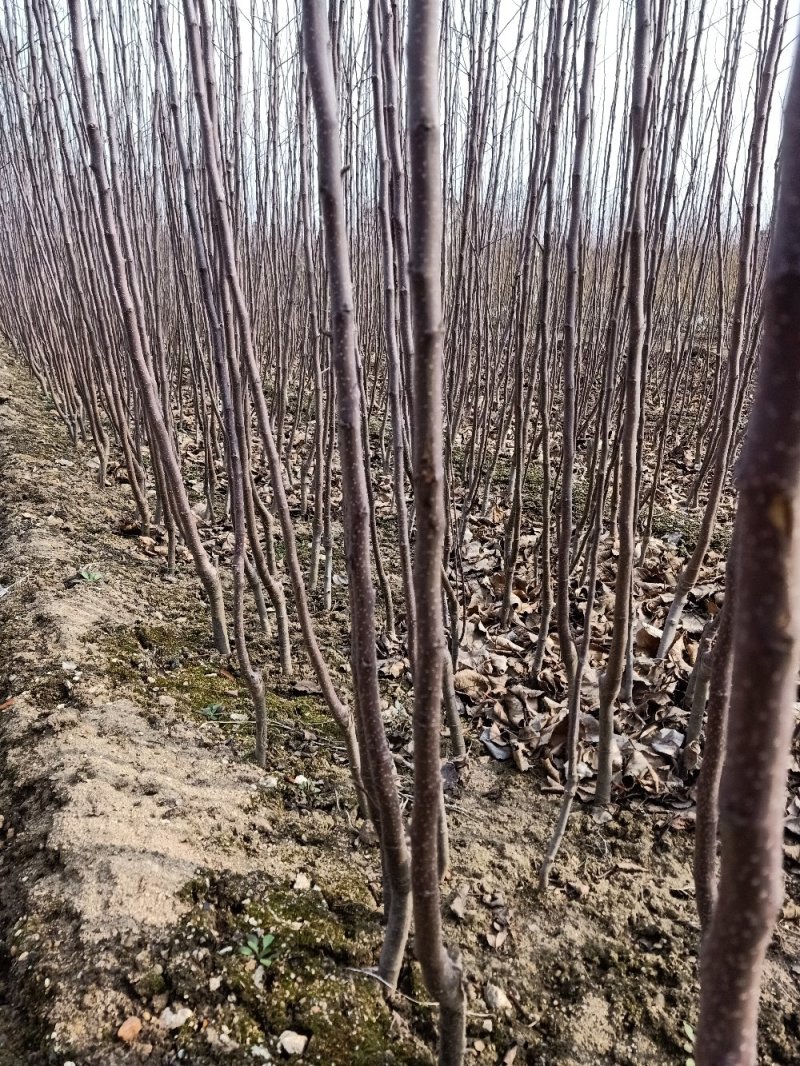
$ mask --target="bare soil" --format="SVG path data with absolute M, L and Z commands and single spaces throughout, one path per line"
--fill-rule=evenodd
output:
M 325 1064 L 434 1063 L 434 1015 L 413 962 L 390 1003 L 367 972 L 379 945 L 379 856 L 359 831 L 341 745 L 315 694 L 297 642 L 298 684 L 279 677 L 274 650 L 262 639 L 258 651 L 272 668 L 270 758 L 266 771 L 256 768 L 246 696 L 234 663 L 212 652 L 205 610 L 188 562 L 169 581 L 161 543 L 143 544 L 120 519 L 132 510 L 124 484 L 98 488 L 89 450 L 72 449 L 65 431 L 21 369 L 0 354 L 0 593 L 0 715 L 0 1064 L 257 1063 L 286 1059 L 279 1038 L 287 1030 L 309 1038 L 300 1062 Z M 692 813 L 634 801 L 600 826 L 584 808 L 575 813 L 547 896 L 536 892 L 536 872 L 557 804 L 536 767 L 524 774 L 488 759 L 473 737 L 469 777 L 448 794 L 453 873 L 446 884 L 447 936 L 463 950 L 468 985 L 470 1062 L 548 1066 L 685 1066 L 696 1016 L 698 935 L 691 874 Z M 761 1064 L 800 1062 L 798 884 L 790 874 L 787 906 L 769 954 L 762 1009 Z M 346 679 L 346 617 L 340 609 L 322 632 Z M 391 732 L 403 735 L 405 710 L 394 703 L 386 718 Z M 406 770 L 400 763 L 402 791 L 411 793 Z

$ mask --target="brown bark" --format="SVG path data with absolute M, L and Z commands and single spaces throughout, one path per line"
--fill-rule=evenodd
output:
M 701 951 L 701 999 L 696 1058 L 699 1066 L 754 1066 L 757 1056 L 757 1023 L 760 982 L 764 959 L 783 897 L 783 827 L 787 772 L 800 653 L 800 298 L 800 63 L 795 60 L 785 112 L 780 183 L 765 292 L 764 328 L 759 379 L 737 477 L 739 501 L 736 519 L 736 600 L 733 618 L 732 675 L 726 756 L 719 797 L 721 863 L 717 899 Z

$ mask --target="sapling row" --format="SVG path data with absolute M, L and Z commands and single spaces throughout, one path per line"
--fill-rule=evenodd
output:
M 203 594 L 216 651 L 236 666 L 252 704 L 256 763 L 269 766 L 269 664 L 286 679 L 307 665 L 344 740 L 360 816 L 373 827 L 380 855 L 385 933 L 375 972 L 389 995 L 398 987 L 413 925 L 413 951 L 439 1015 L 439 1061 L 454 1066 L 465 1061 L 465 964 L 443 925 L 441 883 L 452 867 L 441 769 L 459 772 L 477 751 L 457 688 L 476 628 L 473 596 L 493 601 L 479 623 L 498 650 L 525 647 L 513 684 L 560 701 L 568 728 L 551 764 L 565 786 L 538 878 L 546 891 L 580 797 L 591 800 L 600 821 L 625 799 L 622 755 L 641 671 L 667 671 L 685 630 L 684 614 L 739 495 L 721 613 L 704 618 L 687 693 L 669 688 L 687 723 L 677 769 L 697 789 L 695 892 L 702 938 L 698 1066 L 755 1064 L 758 991 L 764 955 L 780 900 L 781 829 L 797 650 L 797 474 L 800 73 L 792 72 L 777 181 L 772 180 L 787 1 L 640 0 L 606 7 L 595 0 L 528 0 L 509 6 L 478 0 L 249 2 L 68 0 L 67 20 L 56 0 L 4 0 L 0 40 L 0 325 L 9 348 L 27 365 L 77 445 L 95 451 L 99 484 L 123 481 L 139 536 L 164 535 L 168 576 L 190 561 Z M 400 663 L 413 724 L 413 801 L 406 807 L 385 721 L 380 659 L 388 647 Z M 349 671 L 337 671 L 327 623 L 346 600 Z M 473 587 L 465 575 L 475 546 L 494 538 L 498 553 Z M 696 528 L 680 559 L 663 526 L 691 512 Z M 660 566 L 667 589 L 655 614 L 646 587 Z M 586 716 L 596 720 L 600 742 L 586 757 Z M 206 531 L 231 533 L 220 551 Z M 657 642 L 643 663 L 641 633 Z

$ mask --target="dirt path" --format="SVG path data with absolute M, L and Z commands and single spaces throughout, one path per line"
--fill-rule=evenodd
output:
M 161 545 L 134 537 L 119 522 L 129 507 L 124 484 L 100 490 L 88 452 L 73 451 L 61 426 L 21 371 L 0 357 L 0 697 L 0 1065 L 280 1061 L 282 1032 L 310 1038 L 300 1061 L 329 1064 L 431 1063 L 432 1015 L 414 965 L 406 968 L 400 996 L 387 1006 L 376 983 L 359 973 L 374 960 L 378 936 L 378 858 L 358 837 L 339 742 L 307 686 L 274 684 L 270 767 L 263 773 L 250 762 L 251 732 L 234 665 L 210 651 L 205 613 L 187 564 L 174 582 L 165 580 Z M 574 818 L 554 889 L 543 901 L 535 892 L 536 864 L 552 820 L 554 800 L 542 795 L 537 779 L 476 758 L 466 787 L 450 797 L 454 872 L 448 933 L 463 949 L 470 997 L 470 1061 L 572 1066 L 683 1065 L 695 1010 L 696 933 L 689 862 L 691 820 L 653 807 L 623 812 L 602 829 L 584 812 Z M 764 1001 L 763 1063 L 791 1063 L 800 1059 L 797 924 L 786 920 L 771 951 Z
M 104 975 L 115 968 L 116 946 L 149 929 L 166 929 L 187 908 L 177 894 L 201 866 L 243 872 L 259 859 L 270 825 L 264 813 L 246 813 L 260 774 L 249 764 L 220 757 L 175 710 L 175 697 L 121 691 L 109 681 L 108 635 L 116 630 L 169 621 L 180 627 L 182 618 L 173 605 L 197 599 L 191 581 L 165 586 L 151 560 L 112 530 L 124 508 L 122 489 L 102 493 L 94 487 L 92 465 L 75 453 L 28 383 L 5 363 L 0 365 L 2 436 L 0 465 L 3 544 L 0 582 L 10 590 L 3 599 L 3 674 L 14 704 L 2 711 L 3 914 L 8 985 L 23 992 L 26 1005 L 38 999 L 32 1026 L 47 1022 L 47 1045 L 53 1049 L 94 1049 L 137 1006 Z M 86 566 L 103 579 L 65 587 L 64 580 Z M 108 1050 L 101 1061 L 128 1061 L 127 1052 Z

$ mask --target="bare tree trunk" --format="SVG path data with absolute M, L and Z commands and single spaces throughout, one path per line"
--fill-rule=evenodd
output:
M 562 454 L 563 460 L 558 558 L 557 617 L 562 658 L 567 672 L 569 711 L 565 792 L 555 827 L 539 872 L 539 887 L 546 889 L 550 872 L 564 836 L 579 782 L 577 767 L 579 729 L 581 707 L 580 688 L 589 652 L 596 577 L 597 539 L 593 546 L 593 559 L 584 619 L 584 630 L 580 656 L 576 652 L 569 616 L 569 592 L 573 514 L 573 485 L 575 454 L 575 393 L 578 278 L 581 222 L 583 207 L 583 173 L 592 107 L 592 95 L 599 5 L 598 0 L 590 0 L 586 16 L 586 33 L 577 120 L 576 141 L 571 183 L 570 221 L 567 243 L 567 287 L 565 305 L 564 350 L 564 405 Z
M 363 450 L 360 375 L 355 346 L 353 293 L 344 207 L 338 111 L 328 23 L 319 0 L 303 0 L 303 43 L 316 116 L 319 159 L 319 190 L 328 267 L 332 364 L 336 380 L 337 414 L 343 495 L 345 543 L 351 616 L 351 656 L 360 740 L 363 748 L 366 783 L 380 838 L 387 889 L 387 930 L 381 960 L 381 975 L 392 986 L 397 984 L 410 921 L 410 872 L 405 833 L 394 775 L 394 765 L 384 729 L 378 680 L 375 634 L 375 597 L 370 564 L 370 511 Z
M 69 8 L 76 76 L 80 90 L 84 123 L 90 151 L 91 163 L 96 183 L 115 286 L 126 327 L 129 350 L 149 423 L 169 485 L 176 516 L 209 600 L 215 641 L 218 649 L 227 655 L 230 649 L 219 577 L 212 565 L 200 540 L 169 431 L 164 420 L 151 367 L 147 358 L 136 307 L 137 300 L 129 283 L 129 274 L 120 242 L 111 187 L 107 176 L 102 134 L 93 93 L 86 52 L 81 0 L 70 0 Z
M 770 39 L 758 85 L 754 121 L 748 153 L 747 174 L 739 252 L 739 268 L 728 355 L 728 374 L 717 440 L 713 453 L 713 476 L 695 549 L 678 577 L 674 597 L 663 628 L 658 654 L 661 658 L 666 655 L 674 640 L 683 610 L 698 576 L 714 530 L 717 512 L 728 467 L 728 453 L 733 430 L 744 337 L 745 316 L 752 275 L 752 254 L 757 228 L 757 197 L 762 179 L 764 144 L 777 63 L 785 25 L 787 0 L 777 0 Z
M 573 531 L 573 492 L 575 457 L 576 413 L 576 371 L 580 253 L 584 189 L 584 170 L 592 108 L 592 96 L 599 6 L 597 0 L 589 0 L 586 16 L 584 55 L 577 115 L 576 138 L 571 179 L 569 228 L 566 247 L 566 282 L 563 353 L 563 385 L 564 399 L 563 412 L 562 475 L 559 514 L 558 569 L 556 608 L 561 655 L 567 674 L 568 689 L 574 686 L 577 656 L 569 618 L 569 589 L 571 566 L 571 547 Z
M 427 989 L 440 1005 L 439 1061 L 442 1066 L 462 1066 L 465 1050 L 465 999 L 461 961 L 447 950 L 443 939 L 439 885 L 439 824 L 442 801 L 440 750 L 443 657 L 446 651 L 441 590 L 441 568 L 445 537 L 442 389 L 443 384 L 441 280 L 442 208 L 438 90 L 438 57 L 440 6 L 437 0 L 410 0 L 408 14 L 407 65 L 410 180 L 410 285 L 414 346 L 412 451 L 417 534 L 414 564 L 414 583 L 417 617 L 413 728 L 414 748 L 414 802 L 411 833 L 415 947 Z
M 796 56 L 785 111 L 780 183 L 767 278 L 760 375 L 737 477 L 739 496 L 735 536 L 737 545 L 731 698 L 726 756 L 719 798 L 721 859 L 718 895 L 701 953 L 701 998 L 696 1057 L 699 1066 L 754 1066 L 757 1058 L 757 1024 L 760 983 L 764 959 L 783 898 L 783 827 L 787 775 L 800 651 L 800 305 L 800 65 Z
M 619 692 L 628 644 L 631 615 L 631 591 L 635 546 L 634 528 L 638 434 L 641 411 L 641 378 L 644 320 L 645 258 L 645 196 L 647 181 L 647 132 L 644 113 L 649 65 L 650 31 L 649 5 L 647 0 L 635 0 L 634 71 L 631 104 L 631 134 L 634 155 L 631 170 L 628 306 L 629 324 L 628 356 L 625 383 L 625 404 L 621 454 L 621 479 L 618 516 L 619 551 L 615 588 L 614 624 L 611 649 L 600 683 L 600 740 L 595 800 L 599 806 L 610 803 L 613 753 L 614 707 Z
M 719 789 L 724 761 L 732 679 L 732 634 L 736 597 L 735 565 L 736 557 L 734 542 L 728 556 L 725 601 L 714 648 L 702 765 L 697 787 L 695 845 L 693 867 L 697 908 L 702 931 L 706 932 L 710 923 L 716 897 L 719 810 Z

